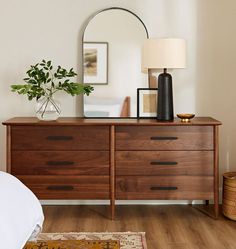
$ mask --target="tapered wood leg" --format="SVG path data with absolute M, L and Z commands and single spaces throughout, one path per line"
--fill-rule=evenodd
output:
M 218 126 L 214 126 L 214 206 L 215 218 L 218 218 L 219 214 L 219 146 L 218 139 L 219 135 Z
M 116 127 L 112 126 L 110 128 L 110 209 L 111 219 L 114 220 L 115 218 L 115 128 Z
M 205 200 L 205 204 L 207 205 L 193 205 L 195 208 L 211 217 L 215 219 L 218 219 L 219 213 L 219 142 L 218 144 L 219 136 L 219 130 L 218 126 L 214 126 L 214 166 L 213 170 L 214 180 L 213 190 L 214 194 L 214 202 L 213 211 L 212 209 L 212 205 L 209 205 L 209 200 Z
M 6 154 L 7 152 L 7 166 L 6 171 L 9 173 L 11 173 L 11 126 L 8 125 L 7 128 L 7 140 L 6 144 L 7 148 Z
M 110 219 L 113 220 L 115 219 L 115 202 L 112 200 L 110 200 Z

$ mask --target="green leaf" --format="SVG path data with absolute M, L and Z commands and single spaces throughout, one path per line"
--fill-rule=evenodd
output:
M 42 62 L 30 66 L 30 68 L 25 72 L 28 76 L 23 79 L 26 84 L 11 85 L 11 91 L 19 94 L 26 95 L 29 100 L 38 99 L 47 94 L 48 95 L 54 93 L 58 91 L 63 91 L 73 96 L 83 94 L 89 95 L 93 90 L 93 88 L 89 86 L 71 82 L 71 78 L 77 75 L 71 67 L 69 70 L 67 70 L 59 65 L 55 71 L 53 70 L 53 66 L 51 61 L 42 60 Z M 54 77 L 50 77 L 51 74 Z

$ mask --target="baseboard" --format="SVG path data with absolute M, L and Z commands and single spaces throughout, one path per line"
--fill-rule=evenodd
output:
M 186 200 L 181 201 L 179 200 L 135 200 L 128 201 L 124 200 L 117 200 L 115 205 L 179 205 L 198 204 L 203 204 L 203 201 L 199 200 L 190 201 Z M 39 202 L 43 205 L 108 205 L 110 204 L 109 200 L 42 200 Z M 219 197 L 220 195 L 219 202 L 221 205 L 222 201 L 222 188 L 220 188 L 219 191 Z M 210 204 L 214 203 L 210 200 Z
M 179 205 L 198 204 L 203 204 L 203 201 L 196 200 L 192 201 L 185 200 L 181 201 L 177 200 L 138 200 L 127 201 L 123 200 L 121 201 L 116 200 L 116 205 Z M 42 200 L 40 201 L 42 205 L 108 205 L 110 204 L 109 200 Z M 219 194 L 220 198 L 219 201 L 221 205 L 222 202 L 222 189 L 221 187 L 219 191 L 220 195 Z M 214 203 L 210 200 L 210 204 Z
M 116 205 L 175 205 L 180 204 L 180 205 L 197 204 L 201 204 L 204 202 L 200 201 L 172 201 L 174 200 L 168 201 L 165 200 L 161 201 L 157 201 L 149 200 L 151 201 L 144 200 L 146 201 L 137 200 L 133 200 L 131 201 L 116 201 Z M 111 203 L 107 200 L 42 200 L 40 201 L 42 205 L 108 205 Z

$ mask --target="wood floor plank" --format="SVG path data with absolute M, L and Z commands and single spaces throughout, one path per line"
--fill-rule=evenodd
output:
M 116 220 L 109 220 L 109 206 L 44 206 L 45 220 L 43 232 L 108 232 L 142 231 L 146 233 L 148 249 L 235 249 L 236 241 L 236 222 L 230 220 L 222 216 L 215 220 L 207 216 L 190 206 L 180 205 L 139 206 L 131 205 L 127 206 L 116 206 Z

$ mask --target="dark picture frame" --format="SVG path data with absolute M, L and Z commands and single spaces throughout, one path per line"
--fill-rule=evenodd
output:
M 157 104 L 158 88 L 137 88 L 137 118 L 142 119 L 154 118 L 153 119 L 157 118 Z
M 84 84 L 97 85 L 107 85 L 108 83 L 108 49 L 109 45 L 108 42 L 84 42 L 83 45 L 83 61 L 84 63 L 83 68 L 84 66 L 83 73 L 83 80 Z

